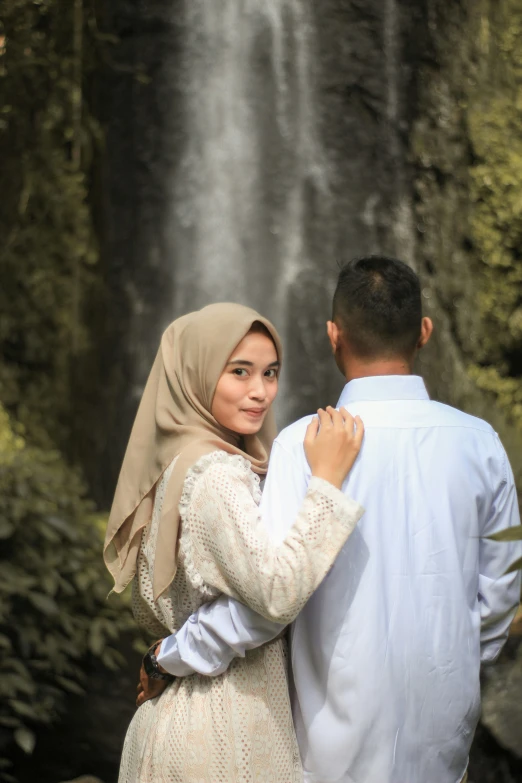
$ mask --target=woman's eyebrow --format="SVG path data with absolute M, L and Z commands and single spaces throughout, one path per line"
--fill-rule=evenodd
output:
M 254 367 L 254 363 L 246 360 L 237 359 L 235 360 L 231 360 L 227 362 L 227 366 L 230 365 L 245 365 L 250 367 Z M 267 366 L 272 367 L 278 367 L 282 364 L 278 359 Z

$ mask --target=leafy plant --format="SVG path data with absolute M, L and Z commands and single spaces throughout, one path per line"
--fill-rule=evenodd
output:
M 59 453 L 29 446 L 13 426 L 5 410 L 0 406 L 0 537 L 1 541 L 0 576 L 0 753 L 15 741 L 27 754 L 32 751 L 35 741 L 34 729 L 39 724 L 49 724 L 58 716 L 68 693 L 79 694 L 83 693 L 85 660 L 90 655 L 100 658 L 111 670 L 125 661 L 111 643 L 135 625 L 129 611 L 118 601 L 106 600 L 111 584 L 101 560 L 103 519 L 96 515 L 77 474 L 65 465 Z
M 97 34 L 92 5 L 80 0 L 6 0 L 0 23 L 0 158 L 2 162 L 2 197 L 0 201 L 0 359 L 0 779 L 10 780 L 8 756 L 14 744 L 31 754 L 39 725 L 51 723 L 66 706 L 67 694 L 82 694 L 87 664 L 93 656 L 112 669 L 124 661 L 111 643 L 135 626 L 128 607 L 115 600 L 106 600 L 111 584 L 102 562 L 102 531 L 106 521 L 88 498 L 79 470 L 69 466 L 57 445 L 66 448 L 76 403 L 73 383 L 79 360 L 91 346 L 85 315 L 86 305 L 101 296 L 96 235 L 92 217 L 89 190 L 93 150 L 102 140 L 86 99 L 90 74 L 95 62 L 94 39 Z
M 98 253 L 89 200 L 89 162 L 100 135 L 85 100 L 85 86 L 94 58 L 88 15 L 82 0 L 64 4 L 56 0 L 8 0 L 3 8 L 0 26 L 0 158 L 2 162 L 2 197 L 0 201 L 0 263 L 3 281 L 0 290 L 0 355 L 0 400 L 27 426 L 33 443 L 65 442 L 71 410 L 71 378 L 74 360 L 87 349 L 89 337 L 82 314 L 87 298 L 92 294 Z

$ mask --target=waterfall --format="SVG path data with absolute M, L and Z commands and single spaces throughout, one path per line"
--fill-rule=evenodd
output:
M 128 85 L 128 92 L 111 92 L 112 131 L 109 145 L 112 170 L 111 261 L 116 298 L 122 297 L 123 311 L 115 325 L 123 331 L 131 378 L 129 412 L 139 400 L 162 329 L 174 318 L 212 302 L 230 300 L 251 305 L 274 321 L 285 343 L 285 359 L 277 415 L 280 426 L 322 404 L 335 403 L 342 381 L 331 358 L 325 327 L 340 262 L 370 252 L 397 253 L 412 262 L 415 248 L 411 174 L 405 162 L 408 94 L 402 58 L 409 13 L 400 0 L 372 1 L 372 12 L 362 3 L 326 0 L 319 13 L 311 0 L 173 0 L 149 5 L 117 0 L 114 17 L 122 27 L 122 41 L 126 41 L 126 70 L 137 61 L 144 64 L 150 83 Z M 135 18 L 136 39 L 125 37 L 131 8 Z
M 413 212 L 409 188 L 405 180 L 403 148 L 400 140 L 401 110 L 401 79 L 400 75 L 401 61 L 400 25 L 398 0 L 384 0 L 383 23 L 384 27 L 383 46 L 385 65 L 386 91 L 385 114 L 387 120 L 390 158 L 395 171 L 395 209 L 393 230 L 395 241 L 395 254 L 402 258 L 415 268 L 415 234 Z
M 316 133 L 313 87 L 313 32 L 310 10 L 306 0 L 185 0 L 180 79 L 182 92 L 181 118 L 184 140 L 180 158 L 172 174 L 171 202 L 167 211 L 167 257 L 172 258 L 176 315 L 215 301 L 235 301 L 251 305 L 274 320 L 285 336 L 287 288 L 307 263 L 305 234 L 306 200 L 310 187 L 325 192 L 326 171 Z

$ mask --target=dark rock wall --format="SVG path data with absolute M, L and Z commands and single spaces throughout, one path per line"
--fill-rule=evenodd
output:
M 519 0 L 504 0 L 504 15 L 495 3 L 392 0 L 363 2 L 327 0 L 313 10 L 312 69 L 316 123 L 324 173 L 321 187 L 312 175 L 303 185 L 303 216 L 300 238 L 302 266 L 286 284 L 283 306 L 277 305 L 285 262 L 284 247 L 267 239 L 264 256 L 256 261 L 244 298 L 272 316 L 285 337 L 287 349 L 285 400 L 280 425 L 311 410 L 320 402 L 334 402 L 342 383 L 330 359 L 324 327 L 339 264 L 351 257 L 375 251 L 398 255 L 411 263 L 423 277 L 425 310 L 435 319 L 436 332 L 419 365 L 433 396 L 488 418 L 504 437 L 518 477 L 522 468 L 521 418 L 511 427 L 520 387 L 516 356 L 522 356 L 520 340 L 510 344 L 507 366 L 504 355 L 493 359 L 515 391 L 500 393 L 471 371 L 493 362 L 482 350 L 483 343 L 503 330 L 478 303 L 489 280 L 487 266 L 475 241 L 478 197 L 473 192 L 477 151 L 472 130 L 480 96 L 494 89 L 498 73 L 495 31 L 507 25 L 506 17 Z M 98 168 L 103 267 L 110 305 L 106 332 L 98 340 L 108 393 L 102 401 L 103 437 L 94 447 L 89 473 L 99 500 L 108 502 L 129 427 L 163 327 L 181 312 L 201 304 L 201 293 L 180 284 L 191 261 L 189 239 L 175 240 L 183 234 L 172 205 L 172 192 L 186 145 L 186 69 L 183 3 L 115 1 L 104 9 L 103 28 L 118 36 L 119 42 L 106 45 L 105 70 L 98 86 L 100 113 L 107 132 L 106 150 Z M 290 176 L 273 144 L 266 149 L 271 179 Z M 254 60 L 258 83 L 269 76 L 266 42 Z M 267 215 L 259 217 L 268 226 Z
M 339 266 L 351 258 L 370 253 L 382 253 L 399 256 L 416 266 L 412 204 L 413 194 L 412 170 L 408 158 L 409 131 L 415 106 L 416 79 L 421 55 L 421 42 L 427 35 L 422 3 L 395 0 L 360 2 L 325 1 L 315 13 L 316 97 L 320 136 L 327 164 L 328 188 L 327 193 L 310 192 L 306 239 L 310 263 L 297 278 L 289 298 L 287 317 L 293 327 L 287 331 L 290 386 L 302 390 L 290 409 L 290 419 L 309 413 L 321 400 L 334 405 L 343 384 L 332 365 L 324 324 L 331 312 L 331 301 Z M 307 372 L 307 365 L 313 368 L 312 380 Z
M 175 3 L 116 0 L 110 3 L 99 0 L 97 13 L 99 29 L 109 37 L 100 42 L 100 67 L 93 84 L 93 101 L 106 140 L 95 161 L 92 200 L 101 239 L 100 260 L 105 303 L 102 319 L 97 318 L 94 302 L 91 311 L 91 330 L 95 336 L 94 355 L 91 359 L 92 373 L 85 373 L 90 393 L 84 412 L 88 426 L 81 431 L 82 461 L 96 500 L 103 507 L 110 505 L 126 442 L 144 383 L 153 360 L 162 330 L 169 320 L 169 309 L 173 296 L 173 283 L 163 245 L 166 201 L 169 183 L 163 173 L 176 163 L 180 132 L 176 127 L 176 113 L 168 109 L 176 105 L 178 84 L 169 77 L 179 55 L 180 31 L 176 23 Z
M 286 340 L 285 382 L 279 418 L 281 425 L 314 409 L 318 403 L 334 403 L 343 384 L 332 362 L 324 331 L 339 264 L 355 256 L 376 251 L 399 255 L 416 265 L 416 236 L 413 210 L 414 170 L 409 159 L 409 138 L 416 107 L 417 79 L 428 34 L 424 4 L 403 0 L 356 2 L 325 0 L 320 9 L 311 6 L 312 33 L 309 38 L 315 123 L 321 154 L 322 177 L 302 177 L 302 219 L 297 229 L 302 267 L 291 274 L 281 297 L 286 255 L 284 242 L 256 235 L 263 254 L 256 253 L 251 240 L 245 263 L 257 269 L 249 273 L 244 299 L 272 317 Z M 171 202 L 174 180 L 186 147 L 187 112 L 184 4 L 115 0 L 103 12 L 103 27 L 118 37 L 120 43 L 106 46 L 106 68 L 98 90 L 102 119 L 107 131 L 107 147 L 100 167 L 104 206 L 102 254 L 111 307 L 101 350 L 118 357 L 117 366 L 107 360 L 108 401 L 104 439 L 94 447 L 89 473 L 99 499 L 107 504 L 135 407 L 163 327 L 178 314 L 202 303 L 193 283 L 179 289 L 190 260 L 191 236 L 180 224 Z M 281 190 L 293 175 L 284 142 L 267 126 L 271 142 L 265 147 L 270 181 L 281 179 Z M 258 85 L 271 79 L 269 38 L 261 34 L 253 62 Z M 263 186 L 273 204 L 272 217 L 258 208 L 259 219 L 267 226 L 277 222 L 277 189 L 267 181 Z M 285 32 L 286 58 L 292 58 L 290 19 Z M 261 121 L 267 113 L 261 101 L 257 109 Z M 231 285 L 226 298 L 235 299 L 237 293 Z M 107 468 L 100 479 L 99 461 Z

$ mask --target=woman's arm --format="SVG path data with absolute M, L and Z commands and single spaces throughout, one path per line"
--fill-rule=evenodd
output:
M 179 677 L 196 672 L 208 676 L 217 676 L 225 671 L 236 656 L 244 657 L 246 651 L 270 641 L 280 633 L 283 626 L 266 619 L 237 601 L 224 595 L 212 603 L 206 604 L 199 608 L 177 632 L 163 641 L 158 660 L 167 671 Z M 310 473 L 302 445 L 289 451 L 278 438 L 273 445 L 268 473 L 264 486 L 260 507 L 263 525 L 272 540 L 283 541 L 299 511 L 307 491 Z M 281 513 L 284 506 L 287 515 Z
M 278 547 L 271 542 L 261 522 L 259 510 L 244 479 L 244 473 L 231 458 L 224 457 L 223 461 L 210 462 L 195 482 L 188 505 L 183 514 L 184 533 L 184 554 L 207 584 L 247 605 L 266 618 L 279 623 L 289 623 L 294 619 L 331 567 L 337 555 L 363 513 L 362 507 L 331 484 L 319 477 L 312 477 L 303 504 L 287 537 Z

